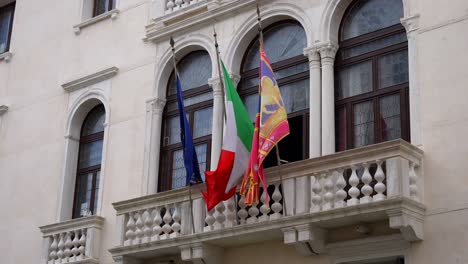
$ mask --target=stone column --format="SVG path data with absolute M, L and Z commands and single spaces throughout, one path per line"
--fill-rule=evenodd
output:
M 222 146 L 223 134 L 224 112 L 224 101 L 222 88 L 221 83 L 219 78 L 210 78 L 209 83 L 213 90 L 213 113 L 212 132 L 211 155 L 211 162 L 210 166 L 211 170 L 215 170 L 217 166 L 218 161 Z
M 335 111 L 334 92 L 334 63 L 337 46 L 330 42 L 320 44 L 319 50 L 321 58 L 322 72 L 322 128 L 321 132 L 322 136 L 322 155 L 334 154 L 335 150 Z
M 309 158 L 313 158 L 321 156 L 321 113 L 322 109 L 321 86 L 321 80 L 320 57 L 319 50 L 314 46 L 304 49 L 304 55 L 309 58 L 310 75 L 309 108 L 310 113 L 309 124 Z
M 421 114 L 420 111 L 420 100 L 421 96 L 420 93 L 419 78 L 418 74 L 419 70 L 418 61 L 418 47 L 417 38 L 419 26 L 419 14 L 418 14 L 403 18 L 401 20 L 402 25 L 406 28 L 408 43 L 408 55 L 409 77 L 409 100 L 410 122 L 410 136 L 412 145 L 422 146 Z
M 145 146 L 144 155 L 144 178 L 142 182 L 142 195 L 147 195 L 156 193 L 158 184 L 159 169 L 161 133 L 163 111 L 165 106 L 166 100 L 157 98 L 152 99 L 147 101 L 146 116 Z

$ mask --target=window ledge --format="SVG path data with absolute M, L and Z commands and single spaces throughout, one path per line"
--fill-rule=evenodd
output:
M 8 110 L 9 109 L 8 106 L 4 105 L 0 105 L 0 116 L 6 113 Z
M 110 78 L 114 76 L 118 73 L 119 69 L 118 67 L 113 66 L 85 76 L 76 79 L 63 84 L 62 83 L 62 87 L 65 91 L 70 92 L 83 88 Z
M 78 35 L 80 34 L 82 29 L 89 26 L 99 22 L 105 20 L 109 18 L 114 19 L 116 19 L 121 10 L 117 9 L 114 9 L 107 12 L 97 16 L 89 19 L 83 22 L 73 26 L 75 34 Z
M 13 54 L 10 52 L 5 52 L 1 54 L 0 55 L 0 61 L 3 60 L 5 60 L 5 62 L 9 62 L 11 59 Z

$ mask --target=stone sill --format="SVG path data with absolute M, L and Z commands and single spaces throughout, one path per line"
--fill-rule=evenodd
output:
M 121 10 L 117 9 L 114 9 L 107 12 L 97 16 L 89 19 L 83 22 L 73 26 L 74 31 L 76 35 L 79 35 L 80 34 L 82 29 L 86 27 L 90 26 L 99 22 L 105 20 L 109 18 L 114 19 L 116 19 Z
M 1 53 L 0 56 L 0 61 L 3 60 L 5 60 L 5 62 L 9 62 L 11 59 L 13 54 L 12 53 L 8 51 L 8 52 Z
M 390 224 L 390 228 L 397 229 L 406 227 L 404 224 L 400 225 L 396 223 L 402 217 L 410 216 L 413 219 L 422 219 L 426 209 L 424 205 L 420 203 L 404 197 L 393 197 L 386 200 L 324 211 L 320 212 L 299 214 L 294 216 L 283 217 L 275 220 L 264 221 L 243 225 L 237 225 L 232 227 L 192 234 L 185 235 L 178 237 L 144 243 L 126 246 L 120 246 L 109 249 L 109 251 L 114 257 L 119 256 L 130 256 L 139 257 L 144 256 L 159 257 L 179 252 L 181 246 L 205 243 L 222 247 L 233 247 L 245 244 L 259 243 L 265 241 L 274 239 L 281 240 L 284 232 L 292 227 L 303 226 L 313 226 L 325 230 L 346 226 L 359 224 L 363 222 L 389 220 Z
M 231 13 L 242 8 L 253 7 L 257 0 L 238 0 L 220 4 L 215 3 L 211 5 L 207 2 L 201 2 L 200 5 L 194 3 L 194 7 L 188 7 L 185 9 L 181 9 L 159 18 L 153 19 L 151 23 L 146 26 L 146 33 L 143 39 L 145 41 L 153 41 L 157 42 L 165 39 L 174 34 L 193 27 L 193 26 L 205 23 L 210 21 L 211 22 L 217 18 Z
M 88 217 L 84 217 L 70 220 L 58 223 L 51 224 L 39 227 L 44 236 L 46 236 L 57 233 L 62 232 L 72 231 L 78 229 L 86 228 L 91 227 L 95 227 L 101 229 L 104 223 L 104 218 L 100 216 L 90 216 Z

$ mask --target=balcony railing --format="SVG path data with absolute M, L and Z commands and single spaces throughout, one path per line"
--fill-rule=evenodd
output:
M 266 170 L 269 186 L 267 191 L 271 199 L 268 207 L 265 203 L 265 192 L 262 193 L 261 202 L 254 206 L 245 206 L 244 198 L 237 195 L 232 199 L 220 204 L 211 212 L 207 212 L 198 187 L 185 188 L 120 202 L 113 204 L 118 216 L 119 239 L 118 246 L 110 250 L 115 257 L 130 254 L 134 256 L 141 254 L 159 256 L 180 251 L 183 260 L 191 260 L 203 257 L 203 245 L 206 241 L 210 244 L 228 245 L 243 238 L 248 238 L 250 242 L 265 239 L 272 239 L 271 234 L 283 233 L 285 243 L 300 245 L 306 242 L 317 252 L 323 252 L 325 248 L 325 237 L 326 230 L 370 220 L 376 221 L 387 220 L 390 228 L 399 230 L 405 239 L 413 241 L 422 239 L 422 224 L 425 207 L 419 202 L 423 200 L 421 167 L 423 152 L 418 148 L 401 140 L 396 140 L 321 157 L 288 164 Z M 307 252 L 307 246 L 302 249 Z
M 43 244 L 44 244 L 41 264 L 56 264 L 61 263 L 78 264 L 99 263 L 99 256 L 100 234 L 103 225 L 104 219 L 98 216 L 91 216 L 40 227 L 40 229 L 43 234 Z

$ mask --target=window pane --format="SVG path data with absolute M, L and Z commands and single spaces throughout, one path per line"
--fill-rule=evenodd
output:
M 403 16 L 403 6 L 401 0 L 368 0 L 364 1 L 358 1 L 345 19 L 343 24 L 344 26 L 342 35 L 342 39 L 344 40 L 355 37 L 381 29 L 394 25 L 399 24 L 400 20 Z
M 387 96 L 380 99 L 381 135 L 383 141 L 397 139 L 401 137 L 401 118 L 400 97 L 397 93 L 396 95 Z
M 280 86 L 281 95 L 285 104 L 287 113 L 291 113 L 303 110 L 309 108 L 309 79 L 296 82 L 285 85 Z
M 95 192 L 94 203 L 93 210 L 94 212 L 92 213 L 96 213 L 97 208 L 98 196 L 99 191 L 100 175 L 100 171 L 97 171 L 96 174 Z
M 177 116 L 166 119 L 165 125 L 164 140 L 163 146 L 167 146 L 168 145 L 180 143 L 180 123 L 179 116 Z
M 110 10 L 112 8 L 109 8 L 109 0 L 96 0 L 96 16 L 104 13 Z
M 103 132 L 104 131 L 105 111 L 104 107 L 102 105 L 93 109 L 88 115 L 85 121 L 84 122 L 81 135 L 84 136 L 91 135 L 99 132 Z
M 80 147 L 79 164 L 79 169 L 89 168 L 90 167 L 101 164 L 102 154 L 102 150 L 103 140 L 98 140 L 100 141 L 96 141 L 89 143 L 83 144 L 82 143 Z
M 85 216 L 91 214 L 91 201 L 92 187 L 92 183 L 93 173 L 89 173 L 82 175 L 78 175 L 77 179 L 78 189 L 78 193 L 76 199 L 77 199 L 75 203 L 75 213 L 74 217 L 78 217 Z
M 354 147 L 366 146 L 374 143 L 374 117 L 373 106 L 372 102 L 365 102 L 363 103 L 355 104 L 353 109 L 354 127 Z
M 184 99 L 184 106 L 186 107 L 197 104 L 203 102 L 208 101 L 213 99 L 213 95 L 210 91 L 209 93 L 205 93 L 200 95 L 192 96 Z M 171 103 L 167 105 L 167 111 L 173 111 L 178 109 L 178 106 L 176 101 L 175 103 Z
M 353 65 L 340 70 L 338 74 L 336 86 L 336 99 L 342 99 L 365 93 L 372 91 L 372 61 L 368 61 L 362 63 Z
M 177 68 L 179 75 L 181 86 L 182 91 L 190 90 L 191 89 L 200 87 L 208 84 L 208 80 L 212 74 L 212 64 L 211 59 L 209 55 L 206 51 L 195 51 L 186 56 L 178 63 Z M 176 86 L 174 76 L 174 72 L 170 78 L 168 86 L 169 95 L 176 94 Z
M 201 110 L 195 111 L 194 116 L 194 122 L 193 137 L 196 138 L 208 135 L 210 135 L 212 131 L 212 122 L 213 110 L 210 106 L 210 108 L 206 108 Z
M 409 78 L 408 69 L 408 54 L 407 50 L 380 57 L 378 62 L 379 68 L 379 87 L 383 88 L 399 84 L 408 82 Z
M 0 53 L 3 53 L 7 51 L 9 33 L 10 29 L 10 23 L 13 10 L 12 8 L 3 8 L 5 9 L 0 8 Z
M 204 172 L 206 171 L 207 165 L 207 150 L 208 145 L 206 144 L 201 144 L 194 147 L 197 154 L 197 159 L 198 159 L 201 176 L 203 180 L 204 183 L 205 181 L 205 176 Z
M 253 123 L 255 122 L 255 117 L 258 110 L 259 104 L 258 106 L 259 100 L 258 94 L 252 94 L 254 95 L 245 96 L 247 97 L 243 98 L 244 104 L 246 108 Z
M 282 78 L 288 77 L 299 73 L 305 72 L 309 70 L 309 63 L 303 63 L 301 64 L 295 65 L 291 67 L 277 71 L 275 73 L 277 81 L 278 80 Z
M 184 163 L 183 155 L 183 151 L 182 149 L 173 152 L 172 174 L 172 189 L 180 188 L 185 186 L 186 184 L 186 173 Z
M 352 57 L 361 55 L 370 52 L 381 49 L 397 44 L 402 43 L 407 41 L 407 38 L 406 33 L 398 33 L 400 34 L 393 35 L 380 39 L 373 41 L 357 46 L 349 48 L 343 51 L 342 56 L 343 59 L 347 59 Z
M 306 35 L 304 29 L 298 24 L 290 22 L 285 22 L 264 32 L 264 48 L 271 63 L 273 63 L 297 56 L 303 54 L 303 50 L 307 45 Z M 259 41 L 257 40 L 250 48 L 245 59 L 242 70 L 245 71 L 257 68 L 259 67 Z

